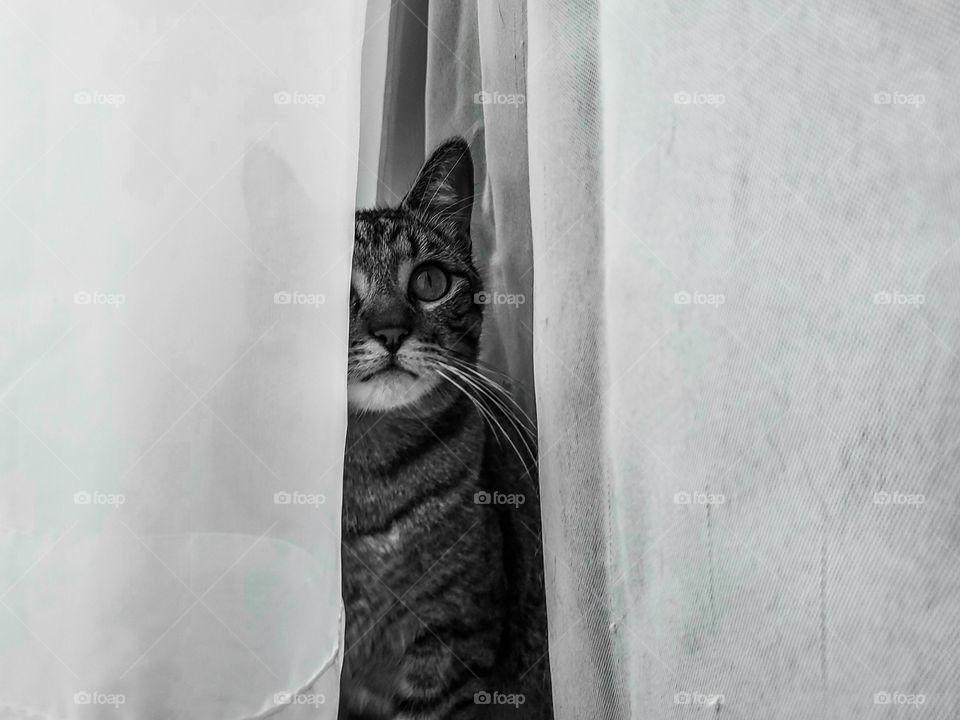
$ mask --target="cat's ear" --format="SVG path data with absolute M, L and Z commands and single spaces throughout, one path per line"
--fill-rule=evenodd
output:
M 452 235 L 469 234 L 474 191 L 473 164 L 468 144 L 462 137 L 456 137 L 446 141 L 434 151 L 421 170 L 411 189 L 403 199 L 400 207 L 421 213 L 432 222 L 439 225 Z

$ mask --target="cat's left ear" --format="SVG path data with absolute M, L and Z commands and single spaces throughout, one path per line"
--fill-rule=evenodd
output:
M 411 189 L 401 203 L 401 207 L 421 213 L 431 221 L 438 224 L 452 236 L 469 235 L 474 189 L 473 164 L 468 144 L 461 136 L 446 141 L 434 151 L 421 170 Z

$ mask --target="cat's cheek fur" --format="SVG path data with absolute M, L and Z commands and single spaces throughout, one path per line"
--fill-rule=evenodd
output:
M 439 378 L 435 375 L 421 375 L 417 378 L 399 373 L 387 376 L 378 375 L 366 381 L 352 381 L 348 383 L 347 393 L 349 406 L 356 411 L 387 411 L 415 403 L 439 384 Z

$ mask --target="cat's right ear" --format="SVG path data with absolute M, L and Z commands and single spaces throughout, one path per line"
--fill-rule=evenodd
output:
M 468 144 L 461 136 L 446 141 L 433 152 L 421 170 L 411 189 L 403 199 L 400 207 L 423 214 L 429 221 L 439 225 L 452 236 L 465 235 L 469 237 L 469 233 L 474 191 L 473 164 Z

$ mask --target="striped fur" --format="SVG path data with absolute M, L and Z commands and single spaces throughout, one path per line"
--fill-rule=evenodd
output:
M 510 412 L 512 406 L 481 380 L 477 368 L 483 306 L 474 300 L 483 287 L 471 257 L 469 222 L 473 189 L 472 167 L 467 143 L 457 138 L 437 148 L 399 208 L 357 212 L 348 373 L 350 406 L 345 464 L 342 534 L 343 593 L 346 609 L 346 645 L 341 681 L 341 720 L 412 718 L 427 720 L 481 718 L 552 718 L 547 651 L 538 493 L 533 442 Z M 423 302 L 410 294 L 413 275 L 427 261 L 439 264 L 449 276 L 449 292 L 435 301 Z M 486 504 L 479 492 L 524 495 L 522 505 Z M 403 329 L 400 348 L 390 346 L 381 329 Z

